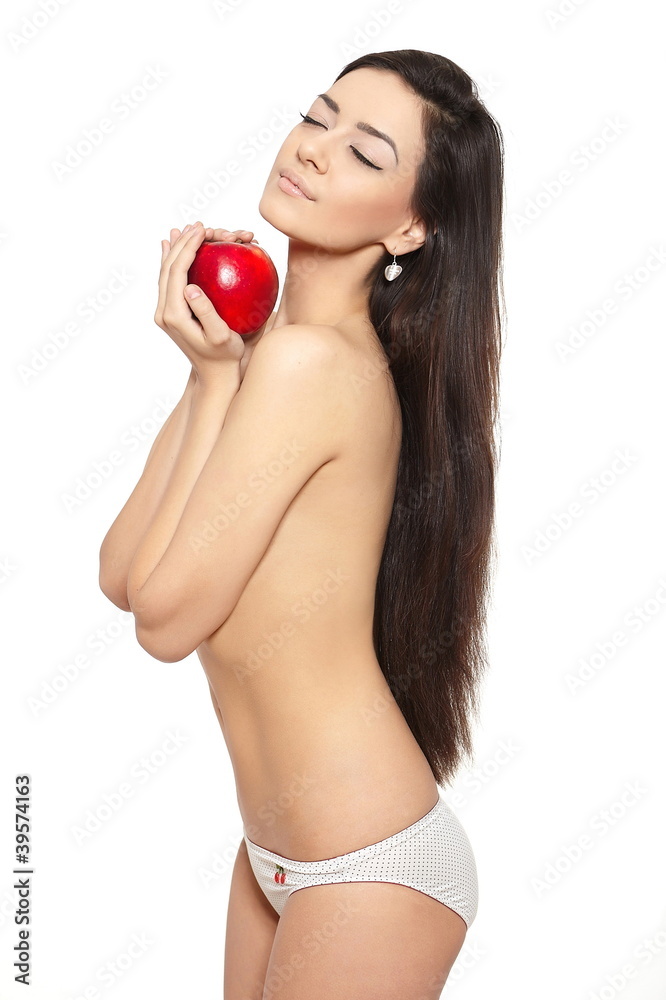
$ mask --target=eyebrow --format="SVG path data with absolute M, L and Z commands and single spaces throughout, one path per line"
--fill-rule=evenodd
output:
M 397 147 L 395 143 L 391 137 L 367 123 L 363 122 L 357 122 L 356 127 L 365 132 L 381 139 L 388 143 L 391 147 L 395 155 L 396 163 L 399 163 Z M 326 93 L 323 93 L 316 96 L 322 98 L 329 108 L 336 114 L 340 114 L 340 107 L 337 102 Z

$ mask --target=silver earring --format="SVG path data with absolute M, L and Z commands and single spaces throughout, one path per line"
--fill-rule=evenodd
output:
M 393 253 L 394 261 L 385 267 L 384 272 L 386 279 L 390 281 L 394 280 L 402 271 L 402 266 L 396 263 L 395 256 L 395 252 Z

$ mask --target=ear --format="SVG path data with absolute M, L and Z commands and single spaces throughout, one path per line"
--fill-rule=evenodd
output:
M 399 255 L 407 253 L 417 249 L 425 243 L 427 228 L 424 222 L 419 218 L 414 218 L 407 227 L 395 233 L 384 241 L 384 245 L 389 253 Z

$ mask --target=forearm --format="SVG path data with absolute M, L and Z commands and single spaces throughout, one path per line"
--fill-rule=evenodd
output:
M 193 488 L 213 449 L 222 430 L 228 409 L 240 386 L 239 364 L 229 363 L 223 376 L 213 385 L 204 386 L 197 382 L 193 388 L 183 441 L 161 501 L 152 522 L 139 543 L 129 570 L 127 585 L 128 602 L 135 615 L 141 615 L 148 606 L 155 606 L 154 574 L 173 537 Z
M 99 556 L 100 562 L 99 581 L 101 590 L 115 603 L 128 609 L 127 594 L 127 579 L 130 566 L 139 543 L 155 514 L 161 500 L 184 439 L 195 381 L 195 373 L 192 369 L 183 395 L 160 430 L 150 450 L 142 475 L 130 496 L 108 531 L 101 545 Z

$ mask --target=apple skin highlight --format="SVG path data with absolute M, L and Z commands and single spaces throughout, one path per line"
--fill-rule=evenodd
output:
M 269 255 L 257 245 L 216 241 L 202 243 L 188 272 L 187 279 L 188 283 L 196 284 L 211 301 L 216 311 L 232 330 L 243 336 L 248 336 L 260 329 L 272 312 L 278 295 L 279 281 L 276 269 Z

